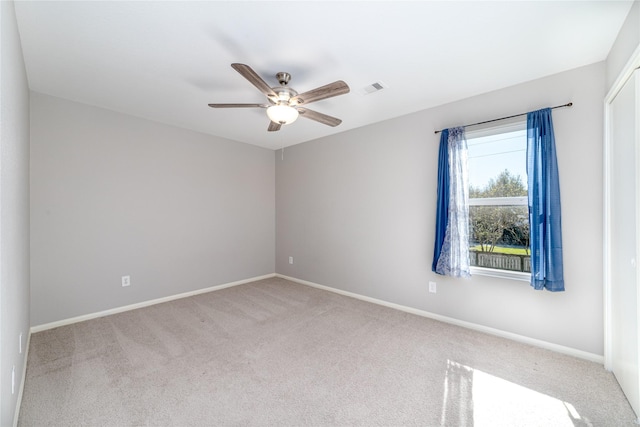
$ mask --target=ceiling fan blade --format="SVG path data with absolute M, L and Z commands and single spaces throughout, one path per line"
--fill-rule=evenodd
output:
M 234 63 L 230 65 L 246 79 L 265 95 L 269 97 L 277 98 L 277 95 L 271 88 L 252 68 L 247 65 L 238 63 Z
M 335 127 L 339 125 L 343 120 L 328 115 L 304 108 L 300 107 L 298 111 L 301 117 L 305 117 L 305 118 L 313 120 L 329 126 Z
M 268 129 L 269 132 L 278 131 L 279 131 L 282 125 L 280 123 L 276 123 L 272 121 L 270 121 Z
M 228 103 L 226 104 L 208 104 L 209 107 L 216 108 L 266 108 L 269 106 L 265 104 L 244 104 L 232 103 Z
M 309 103 L 348 93 L 350 90 L 349 86 L 343 81 L 340 80 L 335 82 L 316 88 L 293 97 L 290 102 L 292 104 L 309 104 Z

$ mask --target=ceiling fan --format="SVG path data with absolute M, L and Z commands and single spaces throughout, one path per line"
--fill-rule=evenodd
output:
M 338 126 L 343 120 L 303 107 L 303 106 L 317 101 L 348 93 L 350 90 L 348 85 L 343 81 L 339 80 L 334 82 L 300 94 L 291 88 L 287 86 L 291 78 L 290 73 L 280 72 L 275 75 L 281 86 L 271 87 L 248 65 L 233 62 L 232 67 L 266 96 L 269 103 L 259 104 L 207 104 L 213 108 L 266 108 L 270 122 L 267 131 L 277 131 L 284 125 L 292 123 L 300 116 L 307 118 L 332 127 Z

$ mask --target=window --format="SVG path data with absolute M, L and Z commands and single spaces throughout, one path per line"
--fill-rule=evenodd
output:
M 483 130 L 467 132 L 469 181 L 469 211 L 470 223 L 469 236 L 470 258 L 473 274 L 498 276 L 529 281 L 531 268 L 529 249 L 529 228 L 526 171 L 526 122 L 519 122 Z

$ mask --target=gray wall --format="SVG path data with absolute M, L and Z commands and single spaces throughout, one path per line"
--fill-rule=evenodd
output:
M 0 425 L 9 426 L 13 424 L 19 390 L 25 365 L 26 343 L 29 330 L 29 147 L 29 94 L 26 75 L 16 22 L 13 2 L 1 1 L 0 6 L 0 53 L 1 57 L 0 84 L 0 274 Z M 11 389 L 12 367 L 15 367 L 15 394 Z M 23 350 L 20 354 L 19 335 L 23 333 Z
M 636 0 L 633 5 L 624 23 L 606 60 L 606 87 L 610 88 L 613 84 L 631 56 L 634 51 L 640 46 L 640 1 Z
M 273 151 L 209 136 L 37 93 L 31 93 L 31 296 L 32 326 L 267 274 L 274 273 L 274 248 L 275 194 Z M 131 287 L 121 288 L 122 275 L 131 275 Z
M 602 148 L 605 63 L 596 64 L 329 137 L 287 148 L 282 161 L 280 152 L 276 152 L 276 272 L 315 283 L 600 355 L 603 351 L 602 243 Z M 556 135 L 562 198 L 566 293 L 533 291 L 526 282 L 476 276 L 466 280 L 446 278 L 433 274 L 430 268 L 433 254 L 438 144 L 439 139 L 434 130 L 572 102 L 575 107 L 553 111 Z M 437 281 L 438 293 L 428 294 L 428 281 Z M 288 264 L 288 256 L 294 256 L 294 265 Z

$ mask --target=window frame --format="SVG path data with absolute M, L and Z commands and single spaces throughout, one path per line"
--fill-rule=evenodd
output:
M 494 123 L 481 128 L 467 131 L 465 136 L 467 141 L 482 137 L 499 135 L 511 132 L 526 130 L 526 119 L 519 118 L 515 118 L 497 125 Z M 470 266 L 470 272 L 472 276 L 482 276 L 530 282 L 531 278 L 531 273 L 513 271 L 474 266 Z M 528 196 L 522 196 L 518 197 L 477 198 L 473 199 L 469 198 L 469 207 L 474 206 L 528 206 Z

